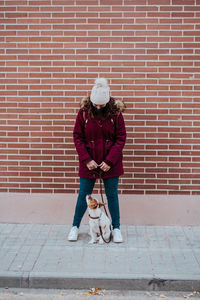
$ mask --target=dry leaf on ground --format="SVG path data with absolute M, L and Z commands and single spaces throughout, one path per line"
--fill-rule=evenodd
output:
M 87 292 L 82 293 L 82 295 L 99 295 L 104 296 L 105 294 L 105 290 L 100 290 L 97 288 L 92 288 Z
M 182 296 L 187 299 L 187 298 L 195 296 L 200 294 L 198 291 L 195 291 L 187 295 Z
M 146 292 L 146 294 L 148 297 L 152 297 L 152 294 L 148 292 Z

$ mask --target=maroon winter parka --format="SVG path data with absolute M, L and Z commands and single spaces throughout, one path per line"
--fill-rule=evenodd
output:
M 94 160 L 98 164 L 102 163 L 102 161 L 106 162 L 111 167 L 109 171 L 105 172 L 102 171 L 102 178 L 106 178 L 119 176 L 124 173 L 122 159 L 123 159 L 123 155 L 122 151 L 125 144 L 126 138 L 126 130 L 123 116 L 120 110 L 123 106 L 122 102 L 118 100 L 116 104 L 118 108 L 118 113 L 105 119 L 100 122 L 96 117 L 90 118 L 83 104 L 77 115 L 75 124 L 73 132 L 74 142 L 79 158 L 79 176 L 85 178 L 99 178 L 99 168 L 96 170 L 89 170 L 86 165 L 89 161 Z

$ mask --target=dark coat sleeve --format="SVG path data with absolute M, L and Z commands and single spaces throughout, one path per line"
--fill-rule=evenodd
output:
M 86 163 L 92 160 L 86 148 L 85 143 L 85 137 L 84 132 L 85 122 L 83 118 L 83 111 L 81 110 L 79 110 L 76 120 L 73 132 L 73 136 L 74 142 L 77 152 L 79 156 L 79 160 L 82 162 Z
M 112 165 L 115 165 L 116 163 L 122 155 L 122 151 L 125 144 L 126 138 L 126 130 L 124 120 L 122 113 L 120 113 L 116 121 L 116 137 L 115 142 L 111 148 L 106 158 L 106 161 L 111 162 Z

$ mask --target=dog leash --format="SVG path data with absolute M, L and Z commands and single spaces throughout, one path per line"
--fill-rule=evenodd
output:
M 103 204 L 105 204 L 103 197 L 103 193 L 102 182 L 103 182 L 102 175 L 103 172 L 100 168 L 98 171 L 98 167 L 96 170 L 92 170 L 92 172 L 97 174 L 98 176 L 99 174 L 100 186 L 100 190 L 101 200 Z M 104 205 L 104 209 L 107 216 L 109 218 L 108 212 L 107 211 L 105 205 Z
M 94 170 L 92 171 L 98 173 L 100 182 L 100 191 L 102 203 L 105 205 L 103 206 L 107 217 L 110 219 L 108 213 L 106 209 L 105 204 L 103 197 L 103 193 L 102 184 L 103 180 L 102 177 L 102 173 L 103 171 L 101 170 L 97 171 L 99 170 Z M 110 224 L 110 236 L 108 241 L 107 241 L 104 239 L 101 226 L 99 225 L 100 234 L 102 238 L 105 243 L 110 243 L 112 238 L 112 229 Z
M 102 182 L 103 182 L 102 175 L 102 171 L 99 172 L 100 186 L 100 191 L 102 203 L 105 204 L 104 202 L 103 195 Z M 107 216 L 109 219 L 109 216 L 105 206 L 104 204 L 104 209 Z

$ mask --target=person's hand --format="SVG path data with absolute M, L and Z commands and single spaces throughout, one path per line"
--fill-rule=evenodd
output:
M 110 170 L 110 166 L 108 165 L 104 162 L 102 162 L 99 166 L 101 170 L 104 170 L 102 171 L 106 172 Z
M 87 163 L 87 167 L 89 170 L 93 170 L 97 168 L 98 166 L 98 164 L 93 160 L 91 160 L 91 161 Z

